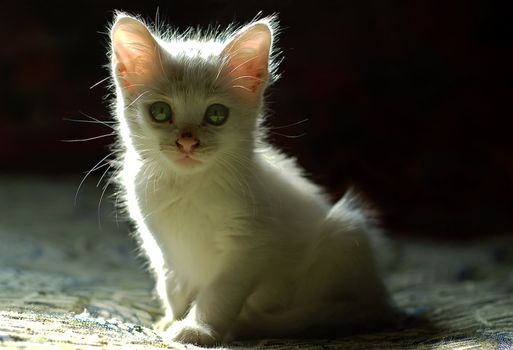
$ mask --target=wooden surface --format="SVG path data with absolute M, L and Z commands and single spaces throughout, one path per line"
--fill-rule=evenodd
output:
M 0 183 L 0 349 L 191 349 L 195 347 L 165 343 L 150 325 L 160 314 L 159 305 L 152 292 L 153 281 L 144 269 L 144 260 L 138 259 L 134 243 L 129 237 L 127 224 L 118 219 L 110 203 L 113 199 L 105 199 L 98 210 L 101 192 L 94 187 L 95 181 L 89 180 L 80 192 L 75 206 L 74 198 L 80 179 L 58 178 L 49 179 L 18 177 L 3 177 Z M 387 268 L 387 282 L 397 304 L 409 315 L 401 329 L 328 340 L 266 340 L 228 345 L 227 349 L 487 349 L 505 350 L 513 348 L 513 239 L 494 237 L 463 246 L 424 242 L 398 242 L 394 249 L 394 259 Z

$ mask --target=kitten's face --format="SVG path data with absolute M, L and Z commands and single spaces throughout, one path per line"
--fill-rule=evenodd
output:
M 267 62 L 271 44 L 270 30 L 264 24 L 257 24 L 242 30 L 226 43 L 218 42 L 183 41 L 157 42 L 142 23 L 130 17 L 120 17 L 113 27 L 112 33 L 114 54 L 113 63 L 118 90 L 118 99 L 122 99 L 123 112 L 132 143 L 142 159 L 155 161 L 178 174 L 196 173 L 207 169 L 214 164 L 230 167 L 233 162 L 243 162 L 253 147 L 256 124 L 267 76 Z
M 164 68 L 164 74 L 140 93 L 129 98 L 124 102 L 128 107 L 125 113 L 130 129 L 133 143 L 142 158 L 156 160 L 179 173 L 196 172 L 206 169 L 209 165 L 244 155 L 251 148 L 259 105 L 253 101 L 242 100 L 235 89 L 231 87 L 231 79 L 221 76 L 216 79 L 217 72 L 220 66 L 213 64 L 203 64 L 194 69 L 199 62 L 178 62 L 170 65 L 171 59 L 166 62 L 172 69 Z M 176 70 L 183 67 L 183 79 L 177 79 Z

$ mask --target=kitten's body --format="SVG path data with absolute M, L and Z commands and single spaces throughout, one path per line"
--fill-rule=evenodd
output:
M 390 310 L 387 295 L 375 270 L 374 261 L 367 236 L 368 228 L 364 217 L 344 199 L 332 207 L 320 189 L 305 178 L 296 164 L 262 141 L 259 127 L 262 116 L 262 95 L 269 77 L 268 61 L 271 43 L 270 22 L 263 20 L 246 27 L 232 35 L 209 41 L 186 40 L 171 42 L 155 40 L 140 22 L 120 14 L 112 30 L 114 71 L 117 89 L 117 114 L 123 148 L 122 167 L 119 178 L 126 194 L 126 203 L 157 280 L 157 290 L 167 313 L 159 325 L 174 340 L 210 345 L 234 338 L 266 336 L 296 336 L 307 330 L 336 329 L 344 333 L 346 327 L 359 327 L 388 319 Z M 213 127 L 205 124 L 202 115 L 207 105 L 221 102 L 230 108 L 230 118 L 223 126 Z M 173 119 L 170 125 L 148 122 L 147 106 L 157 99 L 172 105 Z M 199 142 L 185 152 L 183 147 L 192 137 Z

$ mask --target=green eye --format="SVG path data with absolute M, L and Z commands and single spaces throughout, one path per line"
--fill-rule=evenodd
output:
M 219 126 L 225 123 L 228 117 L 229 113 L 229 109 L 225 106 L 221 104 L 213 104 L 209 106 L 208 106 L 205 112 L 205 114 L 204 118 L 206 122 L 210 124 L 215 126 Z
M 170 121 L 172 117 L 172 113 L 171 108 L 168 103 L 162 102 L 156 102 L 150 105 L 150 114 L 153 119 L 157 122 L 163 122 Z

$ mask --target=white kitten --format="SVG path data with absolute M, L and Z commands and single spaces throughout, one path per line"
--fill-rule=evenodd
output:
M 158 324 L 169 339 L 202 345 L 213 345 L 233 339 L 256 337 L 315 336 L 321 331 L 337 333 L 386 321 L 391 314 L 389 300 L 375 269 L 373 256 L 367 234 L 370 229 L 360 211 L 351 208 L 348 197 L 331 206 L 321 189 L 305 178 L 293 159 L 289 159 L 263 141 L 263 92 L 274 77 L 275 66 L 272 59 L 275 22 L 272 17 L 258 20 L 234 32 L 203 36 L 199 33 L 157 35 L 150 32 L 140 20 L 119 13 L 111 30 L 112 48 L 112 69 L 117 95 L 116 115 L 119 125 L 121 170 L 118 177 L 125 194 L 126 204 L 156 278 L 157 290 L 165 309 L 165 316 Z

